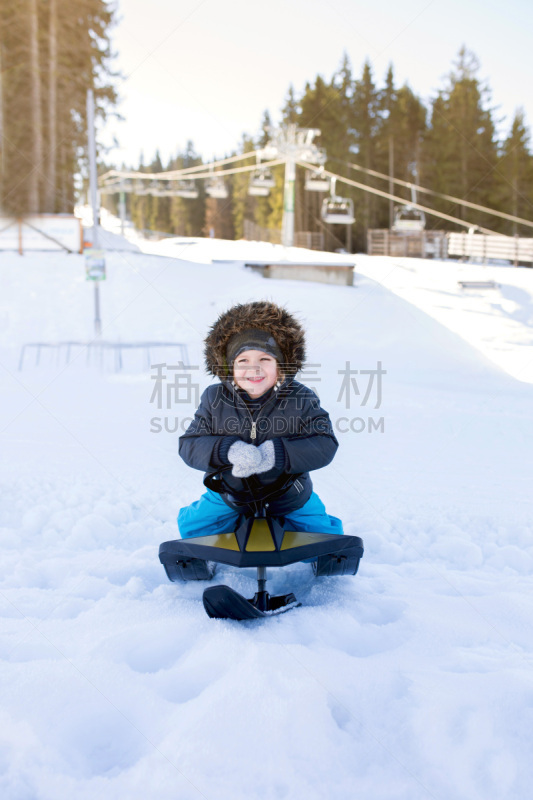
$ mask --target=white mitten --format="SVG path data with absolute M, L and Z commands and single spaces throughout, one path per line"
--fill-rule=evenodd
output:
M 235 441 L 228 450 L 228 460 L 233 464 L 232 475 L 236 477 L 244 478 L 256 473 L 262 462 L 262 456 L 259 448 L 252 444 L 249 444 L 242 441 Z
M 275 464 L 275 452 L 274 445 L 272 440 L 267 440 L 257 448 L 257 449 L 261 455 L 261 463 L 255 470 L 256 474 L 265 472 L 273 468 Z

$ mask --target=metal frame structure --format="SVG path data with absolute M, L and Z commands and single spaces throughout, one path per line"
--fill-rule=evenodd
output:
M 33 366 L 40 367 L 42 351 L 54 353 L 56 364 L 62 362 L 68 364 L 85 351 L 85 361 L 87 365 L 95 363 L 103 370 L 105 352 L 112 353 L 115 373 L 123 370 L 123 351 L 143 351 L 144 365 L 149 370 L 152 362 L 151 350 L 161 348 L 171 348 L 179 353 L 178 363 L 188 364 L 188 356 L 187 345 L 175 342 L 155 342 L 151 341 L 137 342 L 113 342 L 97 340 L 91 342 L 73 341 L 67 341 L 52 343 L 42 342 L 28 343 L 23 345 L 20 352 L 18 368 L 20 372 L 24 368 L 26 357 L 26 351 L 34 350 L 35 356 Z

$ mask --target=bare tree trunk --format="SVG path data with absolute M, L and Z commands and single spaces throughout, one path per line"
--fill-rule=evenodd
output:
M 389 194 L 394 195 L 394 185 L 393 181 L 394 175 L 394 139 L 392 134 L 389 134 L 388 141 L 388 155 L 389 177 Z M 394 202 L 391 198 L 389 201 L 389 230 L 392 230 L 394 222 Z
M 50 0 L 49 35 L 49 58 L 48 111 L 48 162 L 46 196 L 46 210 L 52 214 L 55 210 L 55 201 L 57 177 L 56 165 L 57 161 L 56 155 L 57 141 L 57 0 Z
M 60 210 L 61 213 L 67 213 L 71 210 L 68 204 L 69 175 L 68 162 L 68 147 L 66 144 L 62 144 L 60 148 L 60 156 L 59 161 L 61 172 Z
M 4 115 L 2 75 L 2 46 L 0 42 L 0 212 L 2 209 L 4 176 L 5 172 L 5 156 L 4 133 Z
M 40 211 L 39 186 L 39 179 L 43 156 L 42 125 L 41 100 L 41 90 L 39 68 L 38 29 L 38 15 L 37 0 L 29 0 L 30 14 L 30 61 L 31 83 L 32 115 L 33 138 L 32 167 L 29 179 L 28 211 L 35 212 Z
M 371 222 L 371 215 L 372 211 L 371 204 L 372 197 L 369 192 L 364 192 L 364 246 L 365 252 L 367 252 L 368 232 Z M 370 156 L 368 147 L 367 146 L 365 157 L 365 166 L 367 170 L 370 169 Z M 365 182 L 368 186 L 370 183 L 370 177 L 367 172 L 365 176 Z

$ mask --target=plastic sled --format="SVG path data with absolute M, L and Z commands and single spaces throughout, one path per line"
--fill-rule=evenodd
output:
M 271 597 L 266 590 L 267 568 L 285 566 L 301 561 L 313 559 L 312 568 L 317 577 L 327 576 L 356 575 L 364 551 L 362 539 L 356 536 L 295 531 L 286 526 L 283 517 L 269 516 L 262 506 L 256 511 L 242 513 L 235 528 L 227 532 L 164 542 L 159 547 L 159 558 L 170 580 L 209 580 L 213 577 L 217 562 L 239 568 L 256 567 L 258 586 L 254 599 L 246 599 L 228 586 L 216 586 L 205 589 L 203 597 L 205 611 L 212 617 L 239 619 L 250 619 L 281 613 L 299 604 L 293 593 Z

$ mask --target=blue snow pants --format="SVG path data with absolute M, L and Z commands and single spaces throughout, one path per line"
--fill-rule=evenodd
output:
M 219 494 L 208 489 L 198 500 L 187 506 L 180 509 L 177 520 L 180 533 L 183 539 L 191 537 L 225 533 L 233 530 L 240 513 L 232 509 L 225 503 Z M 325 506 L 314 491 L 302 508 L 295 510 L 284 517 L 294 530 L 320 533 L 343 534 L 342 521 L 338 518 L 326 513 Z

